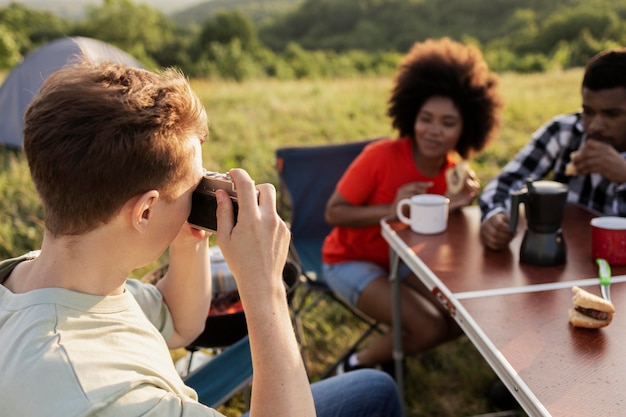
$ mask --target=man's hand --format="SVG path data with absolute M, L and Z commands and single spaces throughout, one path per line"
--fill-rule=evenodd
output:
M 208 249 L 208 242 L 209 232 L 192 227 L 189 223 L 185 222 L 169 248 L 169 266 L 165 277 L 156 284 L 169 308 L 174 322 L 174 333 L 167 341 L 169 348 L 184 347 L 194 340 L 203 330 L 211 302 L 212 288 L 210 269 L 210 257 Z
M 509 232 L 509 219 L 507 215 L 503 213 L 498 213 L 492 216 L 481 225 L 480 232 L 481 240 L 486 247 L 493 250 L 502 250 L 508 245 L 515 235 L 514 233 Z
M 580 150 L 572 159 L 578 175 L 585 175 L 593 173 L 599 173 L 613 183 L 621 184 L 626 182 L 626 161 L 617 151 L 612 145 L 596 140 L 588 140 Z
M 211 232 L 198 228 L 193 226 L 187 222 L 185 222 L 173 243 L 175 242 L 177 243 L 180 241 L 183 245 L 186 240 L 192 243 L 198 240 L 207 239 L 211 234 Z
M 226 193 L 219 190 L 216 194 L 218 204 L 217 213 L 218 228 L 217 242 L 237 282 L 244 306 L 248 292 L 268 295 L 270 288 L 282 287 L 282 273 L 286 260 L 289 246 L 290 234 L 287 226 L 276 212 L 276 191 L 272 184 L 263 184 L 256 187 L 259 191 L 258 202 L 254 182 L 243 169 L 232 169 L 230 173 L 237 190 L 239 209 L 237 222 L 235 225 L 232 204 Z
M 216 192 L 218 229 L 217 242 L 235 278 L 246 316 L 252 358 L 254 370 L 250 415 L 256 416 L 293 417 L 315 417 L 315 409 L 309 382 L 293 329 L 282 278 L 282 272 L 286 261 L 290 238 L 288 227 L 276 212 L 276 191 L 272 184 L 263 184 L 256 187 L 259 191 L 258 202 L 254 183 L 245 171 L 233 168 L 229 173 L 236 186 L 239 205 L 238 219 L 235 225 L 232 203 L 223 189 Z

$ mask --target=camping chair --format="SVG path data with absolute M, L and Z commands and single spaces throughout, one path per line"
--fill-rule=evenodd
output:
M 238 392 L 248 387 L 252 379 L 253 369 L 248 336 L 245 336 L 200 367 L 188 374 L 184 379 L 185 384 L 194 389 L 198 394 L 199 402 L 213 408 L 219 407 Z
M 283 147 L 276 150 L 276 160 L 280 186 L 279 210 L 284 218 L 289 218 L 292 237 L 290 255 L 293 261 L 300 266 L 302 272 L 300 286 L 305 289 L 291 304 L 295 327 L 306 364 L 308 360 L 301 318 L 325 298 L 346 309 L 353 316 L 365 323 L 366 327 L 356 340 L 347 347 L 339 357 L 322 372 L 321 378 L 329 376 L 343 360 L 375 331 L 380 329 L 376 321 L 368 317 L 335 294 L 323 280 L 322 269 L 321 249 L 325 238 L 331 230 L 324 217 L 325 206 L 339 179 L 352 161 L 371 140 L 343 144 L 300 147 Z

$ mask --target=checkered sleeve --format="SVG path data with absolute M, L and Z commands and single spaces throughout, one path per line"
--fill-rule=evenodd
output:
M 510 193 L 522 188 L 527 179 L 534 180 L 545 179 L 551 172 L 555 181 L 567 183 L 569 179 L 564 175 L 565 167 L 570 160 L 570 154 L 580 146 L 582 139 L 582 133 L 580 113 L 557 116 L 539 129 L 533 134 L 530 142 L 519 151 L 516 155 L 484 189 L 479 199 L 483 222 L 496 213 L 501 212 L 510 213 Z

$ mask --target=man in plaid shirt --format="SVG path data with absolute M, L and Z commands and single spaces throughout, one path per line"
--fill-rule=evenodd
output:
M 514 236 L 509 231 L 510 193 L 521 188 L 527 179 L 538 180 L 553 175 L 550 179 L 569 185 L 568 202 L 579 204 L 598 214 L 626 217 L 626 47 L 601 53 L 592 58 L 586 67 L 582 85 L 582 110 L 576 113 L 556 117 L 535 132 L 530 142 L 503 169 L 485 188 L 479 199 L 482 214 L 481 239 L 486 247 L 496 250 L 505 248 Z

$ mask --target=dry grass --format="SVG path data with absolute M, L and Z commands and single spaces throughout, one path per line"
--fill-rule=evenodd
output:
M 282 82 L 271 80 L 248 81 L 241 84 L 202 80 L 193 80 L 193 87 L 200 96 L 209 113 L 211 130 L 210 141 L 204 146 L 204 160 L 207 168 L 222 171 L 238 166 L 245 167 L 258 182 L 277 182 L 274 166 L 274 150 L 280 146 L 345 142 L 377 137 L 394 135 L 385 111 L 392 81 L 388 78 L 377 77 L 333 80 L 305 80 Z M 500 85 L 506 103 L 500 135 L 472 163 L 483 182 L 489 180 L 529 138 L 531 133 L 554 115 L 575 111 L 580 107 L 579 85 L 582 78 L 582 70 L 577 69 L 546 74 L 502 74 Z

